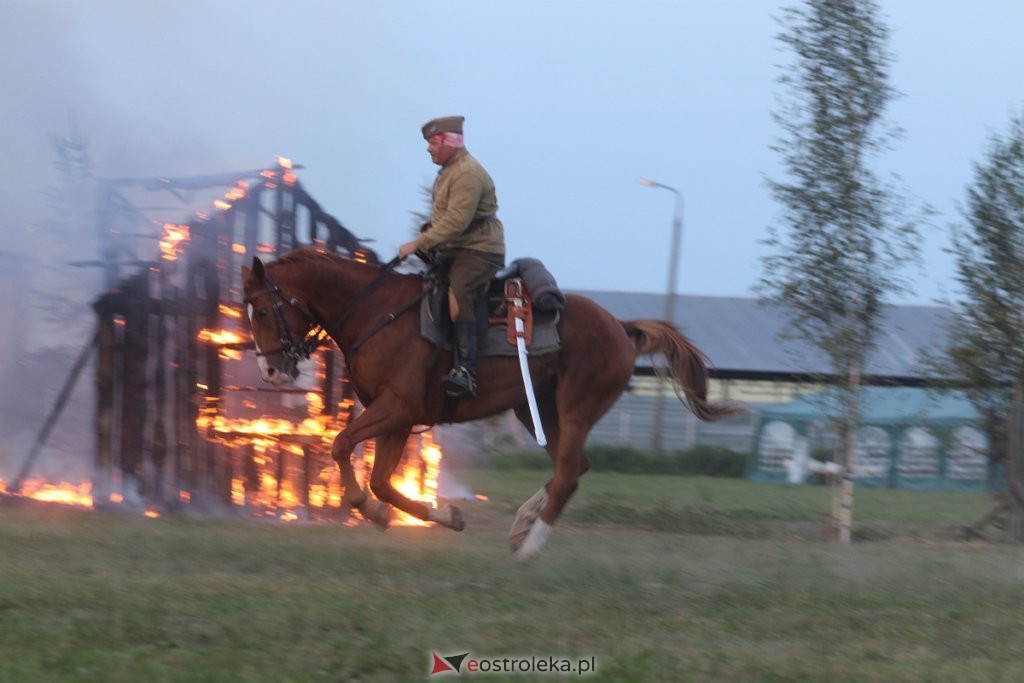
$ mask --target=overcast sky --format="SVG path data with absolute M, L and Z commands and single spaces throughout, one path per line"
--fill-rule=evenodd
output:
M 326 209 L 388 257 L 411 235 L 411 212 L 424 209 L 420 191 L 435 175 L 418 128 L 437 115 L 464 114 L 467 144 L 496 180 L 510 257 L 539 256 L 565 287 L 657 292 L 665 290 L 673 195 L 636 184 L 639 175 L 679 188 L 686 199 L 679 290 L 689 294 L 748 295 L 760 271 L 761 241 L 778 211 L 765 189 L 764 175 L 778 175 L 777 156 L 768 149 L 779 133 L 771 120 L 779 63 L 788 58 L 775 38 L 781 1 L 751 0 L 437 2 L 363 1 L 280 2 L 7 0 L 0 31 L 5 57 L 0 62 L 0 149 L 5 155 L 1 224 L 8 250 L 30 248 L 42 191 L 56 182 L 48 133 L 66 133 L 69 109 L 75 111 L 100 176 L 193 174 L 267 166 L 278 153 L 305 165 L 300 179 Z M 1001 131 L 1024 104 L 1024 3 L 1019 0 L 882 0 L 896 58 L 890 82 L 906 95 L 892 106 L 889 119 L 906 133 L 876 170 L 900 174 L 910 192 L 939 211 L 924 241 L 925 272 L 912 272 L 917 292 L 903 301 L 932 302 L 952 287 L 947 231 L 990 133 Z

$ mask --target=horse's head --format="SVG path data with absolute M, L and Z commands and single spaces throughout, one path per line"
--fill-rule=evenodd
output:
M 316 343 L 307 338 L 307 333 L 317 324 L 305 303 L 281 289 L 269 275 L 259 258 L 254 257 L 251 269 L 243 265 L 242 274 L 247 312 L 256 349 L 256 354 L 263 381 L 276 385 L 289 384 L 295 381 L 299 374 L 298 362 L 309 357 Z

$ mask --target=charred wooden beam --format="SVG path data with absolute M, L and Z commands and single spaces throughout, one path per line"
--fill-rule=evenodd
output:
M 154 422 L 152 435 L 151 456 L 154 471 L 153 498 L 163 502 L 165 494 L 165 483 L 164 478 L 168 445 L 166 422 L 167 405 L 166 400 L 168 364 L 166 358 L 166 333 L 165 316 L 161 307 L 154 307 L 149 309 L 154 317 L 153 331 L 150 342 L 154 349 L 152 364 L 149 373 L 154 379 L 153 384 Z M 165 269 L 161 269 L 158 275 L 157 290 L 161 298 L 166 296 L 167 281 Z
M 120 464 L 124 482 L 140 485 L 140 493 L 146 492 L 144 477 L 145 429 L 147 414 L 146 379 L 147 358 L 149 351 L 149 312 L 145 305 L 149 298 L 149 270 L 134 276 L 124 289 L 127 305 L 124 318 L 123 359 L 118 379 L 121 385 L 120 399 L 121 425 L 121 453 Z
M 99 337 L 98 329 L 89 339 L 74 363 L 54 404 L 47 416 L 39 433 L 10 488 L 10 493 L 16 494 L 20 492 L 23 482 L 28 476 L 38 455 L 60 417 L 69 397 L 75 386 L 88 360 L 95 351 Z
M 112 481 L 114 409 L 115 332 L 114 309 L 109 304 L 108 296 L 103 297 L 93 305 L 98 315 L 97 340 L 97 364 L 95 376 L 96 398 L 96 413 L 95 420 L 96 446 L 93 482 L 94 499 L 108 500 Z

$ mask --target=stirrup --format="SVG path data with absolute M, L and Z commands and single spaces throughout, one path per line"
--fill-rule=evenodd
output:
M 473 373 L 464 367 L 460 366 L 452 369 L 448 375 L 444 377 L 442 381 L 449 396 L 457 398 L 473 398 L 476 394 L 476 382 Z

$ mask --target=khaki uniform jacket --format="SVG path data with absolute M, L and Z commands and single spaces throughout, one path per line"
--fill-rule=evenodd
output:
M 480 163 L 464 149 L 460 149 L 439 171 L 432 190 L 432 209 L 431 226 L 414 240 L 417 248 L 426 251 L 434 249 L 445 251 L 457 248 L 463 248 L 504 255 L 505 249 L 503 225 L 496 215 L 498 208 L 494 183 L 490 176 Z

